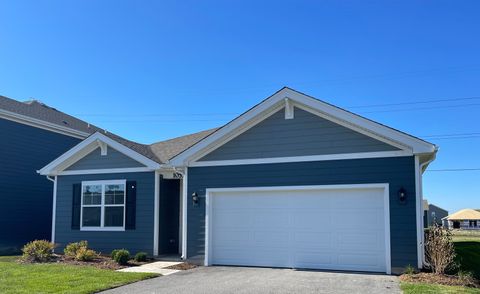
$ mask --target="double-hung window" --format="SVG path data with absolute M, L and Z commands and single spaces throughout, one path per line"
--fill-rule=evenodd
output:
M 119 231 L 125 230 L 125 214 L 126 192 L 126 180 L 107 180 L 103 181 L 88 181 L 82 182 L 81 203 L 81 230 Z

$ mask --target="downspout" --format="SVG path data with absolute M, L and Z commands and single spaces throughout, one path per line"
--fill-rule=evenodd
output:
M 428 165 L 436 159 L 436 154 L 439 149 L 438 147 L 435 147 L 435 150 L 431 158 L 423 163 L 419 164 L 419 178 L 420 194 L 421 200 L 420 200 L 422 207 L 422 213 L 423 211 L 423 176 L 422 176 Z M 425 240 L 425 235 L 423 231 L 422 233 L 421 241 L 422 247 L 422 260 L 423 264 L 427 264 L 425 256 L 425 248 L 424 250 L 425 243 L 424 238 Z M 422 216 L 422 230 L 424 229 L 423 220 L 423 213 Z
M 57 186 L 57 176 L 56 176 L 53 178 L 47 175 L 46 178 L 54 183 L 53 190 L 53 195 L 52 214 L 52 218 L 51 237 L 51 242 L 54 243 L 55 243 L 55 228 L 56 214 Z

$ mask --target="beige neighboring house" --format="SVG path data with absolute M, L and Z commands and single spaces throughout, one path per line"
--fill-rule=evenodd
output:
M 451 229 L 457 229 L 476 230 L 480 230 L 480 211 L 472 209 L 464 209 L 447 216 L 441 220 L 444 220 L 444 225 Z

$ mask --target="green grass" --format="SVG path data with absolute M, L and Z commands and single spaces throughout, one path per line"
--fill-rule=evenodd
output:
M 460 270 L 472 272 L 474 276 L 478 279 L 480 279 L 480 239 L 476 241 L 455 241 L 455 249 L 457 254 L 456 261 L 460 266 Z
M 0 258 L 0 293 L 94 293 L 98 291 L 116 287 L 144 279 L 158 276 L 153 274 L 115 272 L 117 271 L 109 270 L 98 269 L 91 266 L 80 266 L 56 264 L 52 263 L 48 264 L 21 264 L 14 262 L 18 257 L 5 256 Z
M 401 282 L 401 288 L 405 294 L 458 294 L 480 294 L 480 289 L 469 288 L 463 287 L 449 286 L 429 284 L 417 283 L 409 283 Z

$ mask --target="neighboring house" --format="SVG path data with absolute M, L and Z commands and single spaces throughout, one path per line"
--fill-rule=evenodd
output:
M 77 144 L 98 129 L 85 122 L 68 115 L 37 101 L 20 102 L 0 95 L 0 185 L 1 189 L 0 198 L 0 255 L 18 252 L 25 243 L 34 239 L 50 239 L 52 223 L 51 217 L 52 211 L 52 183 L 36 172 L 38 168 L 48 163 Z
M 429 204 L 427 200 L 424 200 L 424 226 L 425 228 L 436 225 L 440 226 L 444 225 L 442 219 L 448 216 L 448 211 L 445 210 L 435 205 L 431 204 Z
M 479 230 L 480 230 L 480 212 L 476 210 L 472 209 L 464 209 L 447 216 L 443 220 L 446 226 L 451 229 Z
M 144 251 L 152 255 L 181 254 L 182 258 L 208 265 L 216 264 L 384 272 L 400 272 L 406 265 L 423 266 L 423 233 L 422 174 L 435 156 L 437 149 L 435 145 L 357 115 L 288 88 L 284 88 L 220 128 L 141 147 L 98 132 L 92 135 L 41 169 L 40 174 L 54 177 L 55 227 L 53 239 L 61 248 L 71 241 L 87 240 L 94 249 L 107 253 L 116 248 L 126 248 L 133 253 Z

